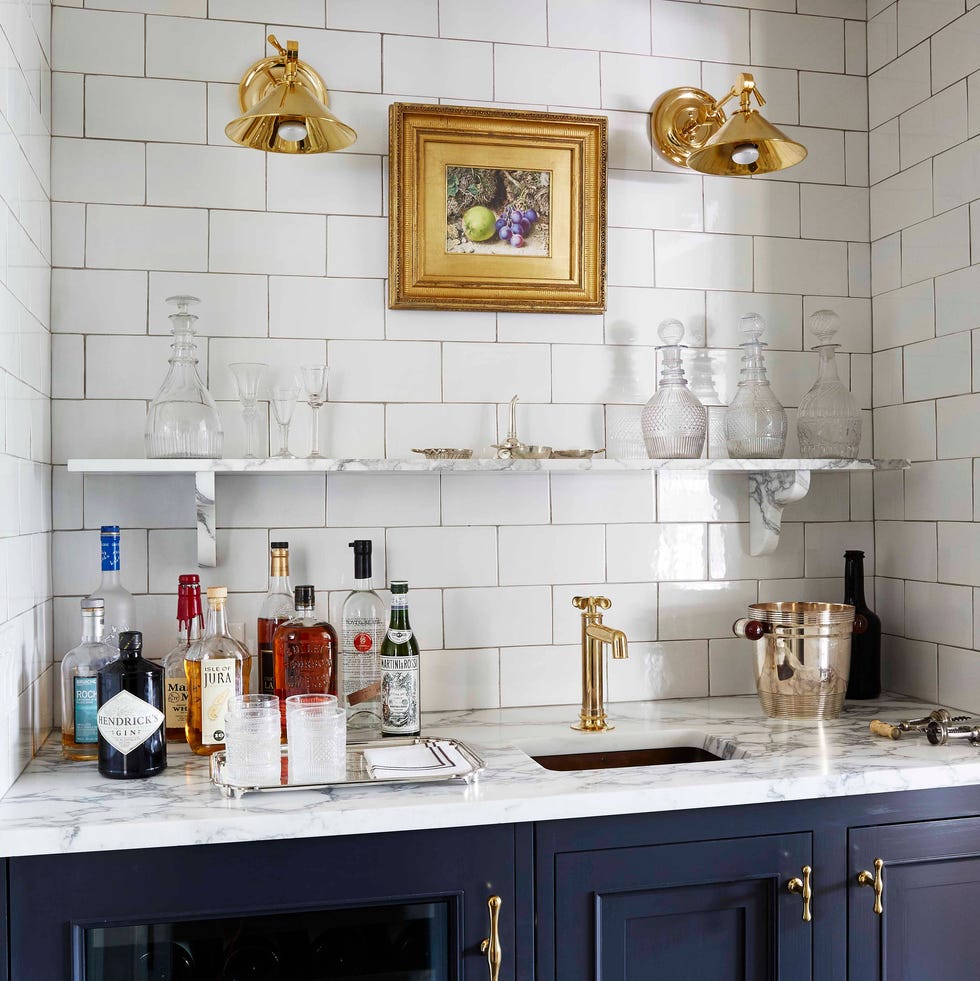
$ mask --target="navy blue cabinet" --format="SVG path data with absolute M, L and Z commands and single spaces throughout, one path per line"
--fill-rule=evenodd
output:
M 515 871 L 521 859 L 513 825 L 482 828 L 204 846 L 10 859 L 9 872 L 11 977 L 22 981 L 66 978 L 75 981 L 218 981 L 235 978 L 292 981 L 365 978 L 398 981 L 485 981 L 490 974 L 480 942 L 490 934 L 489 897 L 500 896 L 499 938 L 503 953 L 501 981 L 531 977 L 518 968 L 520 953 L 515 926 Z
M 849 977 L 865 981 L 920 981 L 935 977 L 972 978 L 980 977 L 980 932 L 976 915 L 980 907 L 980 818 L 965 818 L 954 820 L 908 823 L 851 829 L 848 836 L 850 876 L 848 947 Z M 866 886 L 858 885 L 857 876 L 864 871 Z

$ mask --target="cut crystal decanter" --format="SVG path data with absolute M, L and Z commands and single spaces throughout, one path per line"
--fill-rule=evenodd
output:
M 683 325 L 679 320 L 664 320 L 657 329 L 662 343 L 657 349 L 662 352 L 661 375 L 658 390 L 646 404 L 642 412 L 642 430 L 648 456 L 652 459 L 699 458 L 703 449 L 706 432 L 706 410 L 697 397 L 689 390 L 681 360 Z
M 222 454 L 223 432 L 216 406 L 197 370 L 198 361 L 194 324 L 198 317 L 188 312 L 188 306 L 200 302 L 197 298 L 189 296 L 172 296 L 166 301 L 177 305 L 177 312 L 170 315 L 173 338 L 169 372 L 149 408 L 144 429 L 147 458 L 220 458 Z
M 817 342 L 813 349 L 820 357 L 817 380 L 800 401 L 797 425 L 802 458 L 854 459 L 857 455 L 861 437 L 862 421 L 856 400 L 839 377 L 835 355 L 838 344 L 832 341 L 838 330 L 839 318 L 833 310 L 818 310 L 809 317 L 810 330 Z
M 784 455 L 787 431 L 787 418 L 785 410 L 773 394 L 767 376 L 763 350 L 767 345 L 759 340 L 765 329 L 765 320 L 757 313 L 748 313 L 740 319 L 739 330 L 743 352 L 738 390 L 726 412 L 724 425 L 728 456 L 735 459 L 779 458 Z

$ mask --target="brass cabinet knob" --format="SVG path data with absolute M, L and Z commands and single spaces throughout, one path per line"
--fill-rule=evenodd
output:
M 499 981 L 500 971 L 502 960 L 502 950 L 499 938 L 499 913 L 502 903 L 501 897 L 494 895 L 489 898 L 487 903 L 489 911 L 490 927 L 490 937 L 482 940 L 480 947 L 481 952 L 486 954 L 489 971 L 489 981 Z
M 874 887 L 874 903 L 873 910 L 876 915 L 883 915 L 883 891 L 884 887 L 882 871 L 884 863 L 882 859 L 876 858 L 874 862 L 874 873 L 867 870 L 860 871 L 856 878 L 859 886 Z
M 787 884 L 788 892 L 801 895 L 803 907 L 801 919 L 805 922 L 810 922 L 812 918 L 811 911 L 812 889 L 811 881 L 812 869 L 809 865 L 804 865 L 801 870 L 802 877 L 795 877 L 789 880 Z

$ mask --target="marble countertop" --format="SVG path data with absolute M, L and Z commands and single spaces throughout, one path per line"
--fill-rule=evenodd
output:
M 896 720 L 927 714 L 933 706 L 896 696 L 848 705 L 839 720 L 825 723 L 765 720 L 755 695 L 616 704 L 609 708 L 616 731 L 593 735 L 572 732 L 567 726 L 577 717 L 574 707 L 554 707 L 436 713 L 424 717 L 425 735 L 452 735 L 470 744 L 487 762 L 487 770 L 472 784 L 371 787 L 248 795 L 240 800 L 225 800 L 210 783 L 208 761 L 179 748 L 171 752 L 167 773 L 144 781 L 119 782 L 100 778 L 94 764 L 62 762 L 59 739 L 53 737 L 0 802 L 0 857 L 352 834 L 674 810 L 980 784 L 980 748 L 969 746 L 933 747 L 922 737 L 893 741 L 869 735 L 866 724 L 873 718 Z M 641 748 L 652 745 L 698 745 L 726 758 L 716 762 L 565 773 L 544 770 L 518 747 L 540 752 Z

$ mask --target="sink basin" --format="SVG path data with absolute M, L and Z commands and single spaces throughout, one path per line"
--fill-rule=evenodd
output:
M 554 771 L 572 771 L 685 764 L 725 760 L 745 755 L 734 743 L 696 730 L 683 730 L 665 733 L 614 731 L 594 734 L 564 734 L 551 738 L 543 737 L 519 744 L 519 748 L 543 768 Z

